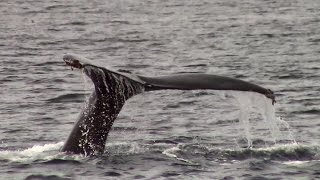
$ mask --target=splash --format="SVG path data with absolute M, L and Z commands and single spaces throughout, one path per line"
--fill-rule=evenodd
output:
M 30 148 L 24 150 L 8 151 L 0 151 L 0 160 L 2 160 L 14 162 L 30 162 L 41 159 L 43 160 L 47 160 L 52 159 L 58 154 L 60 149 L 64 143 L 62 142 L 58 142 L 60 143 L 50 144 L 40 145 L 36 145 Z
M 280 117 L 277 117 L 277 119 L 280 124 L 280 125 L 284 126 L 285 129 L 286 127 L 288 134 L 289 140 L 294 144 L 298 144 L 295 139 L 293 135 L 292 134 L 289 124 L 284 120 Z
M 296 143 L 291 133 L 289 125 L 283 120 L 279 117 L 276 116 L 275 110 L 275 106 L 271 103 L 269 99 L 264 96 L 257 93 L 247 92 L 229 91 L 231 92 L 227 92 L 239 106 L 239 120 L 241 124 L 245 134 L 247 140 L 247 144 L 248 148 L 253 148 L 252 137 L 253 137 L 251 132 L 252 126 L 250 122 L 250 115 L 257 111 L 261 114 L 263 122 L 268 128 L 271 136 L 275 145 L 283 135 L 278 125 L 284 125 L 288 132 L 286 139 L 289 139 L 291 142 Z
M 190 164 L 194 164 L 194 162 L 188 160 L 180 157 L 178 155 L 180 151 L 181 154 L 182 150 L 178 147 L 173 147 L 168 149 L 167 149 L 162 152 L 162 154 L 163 154 L 169 157 L 177 159 L 177 160 L 185 162 Z
M 221 152 L 217 152 L 216 150 L 212 150 L 210 151 L 216 154 L 219 154 L 225 158 L 230 159 L 245 159 L 254 157 L 255 158 L 271 159 L 281 161 L 290 161 L 294 160 L 297 161 L 314 160 L 318 160 L 319 147 L 317 146 L 310 146 L 295 144 L 280 144 L 270 147 L 263 148 L 249 149 L 242 149 L 238 150 L 230 149 L 225 149 Z
M 166 149 L 161 153 L 167 156 L 193 165 L 201 163 L 201 157 L 209 158 L 216 162 L 223 163 L 231 163 L 236 161 L 240 161 L 248 159 L 255 159 L 272 160 L 284 162 L 293 161 L 301 161 L 299 162 L 308 161 L 319 161 L 319 146 L 310 146 L 294 144 L 280 144 L 270 147 L 263 148 L 243 149 L 238 149 L 218 148 L 214 146 L 207 146 L 191 144 L 181 144 Z

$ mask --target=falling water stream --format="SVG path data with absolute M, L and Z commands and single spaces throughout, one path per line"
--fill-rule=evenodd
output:
M 289 125 L 279 117 L 277 117 L 276 112 L 276 104 L 272 106 L 271 100 L 263 95 L 257 93 L 245 92 L 232 91 L 228 93 L 233 97 L 235 102 L 239 105 L 240 112 L 239 113 L 239 121 L 245 134 L 246 140 L 247 138 L 248 148 L 253 148 L 252 139 L 253 138 L 250 129 L 251 131 L 252 124 L 250 124 L 251 117 L 250 115 L 255 112 L 260 113 L 265 126 L 267 126 L 275 145 L 277 144 L 278 140 L 284 137 L 293 143 L 297 143 L 291 133 Z M 287 132 L 281 132 L 279 126 L 285 125 Z

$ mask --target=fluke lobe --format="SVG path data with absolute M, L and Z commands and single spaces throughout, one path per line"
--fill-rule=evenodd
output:
M 66 64 L 74 68 L 82 69 L 87 76 L 91 79 L 94 85 L 94 90 L 90 96 L 88 101 L 79 116 L 78 120 L 63 147 L 62 151 L 67 153 L 80 154 L 88 156 L 103 154 L 108 134 L 112 126 L 114 121 L 122 108 L 126 100 L 135 95 L 146 91 L 150 91 L 167 89 L 190 90 L 202 89 L 221 90 L 250 91 L 262 94 L 271 99 L 272 104 L 275 104 L 275 97 L 272 91 L 257 85 L 237 79 L 221 76 L 197 73 L 189 73 L 177 74 L 169 76 L 150 77 L 146 76 L 138 75 L 121 71 L 115 71 L 89 63 L 87 59 L 76 55 L 68 54 L 62 57 Z

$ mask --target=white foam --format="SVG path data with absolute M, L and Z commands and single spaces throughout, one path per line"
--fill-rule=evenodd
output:
M 139 144 L 135 142 L 113 142 L 111 143 L 107 143 L 106 146 L 107 151 L 108 151 L 113 154 L 136 154 L 143 153 L 149 150 L 148 149 L 148 148 Z
M 174 152 L 181 151 L 178 147 L 173 147 L 168 149 L 167 149 L 162 152 L 162 154 L 164 154 L 170 157 L 177 158 L 177 155 L 173 154 L 176 153 Z
M 62 142 L 58 142 L 60 143 L 50 144 L 40 145 L 36 145 L 30 148 L 24 150 L 8 151 L 0 151 L 0 160 L 6 160 L 14 162 L 25 162 L 32 161 L 40 159 L 44 159 L 44 160 L 53 158 L 52 157 L 52 152 L 54 152 L 53 154 L 57 155 L 58 154 L 60 149 L 64 143 Z
M 175 154 L 179 152 L 179 151 L 183 151 L 178 147 L 173 147 L 168 149 L 167 149 L 162 152 L 162 154 L 166 155 L 166 156 L 174 158 L 180 161 L 186 162 L 191 164 L 195 164 L 194 163 L 186 159 L 184 159 L 180 157 L 179 157 Z
M 293 144 L 278 144 L 270 147 L 258 148 L 252 149 L 252 151 L 259 152 L 271 152 L 282 151 L 287 153 L 291 153 L 296 151 L 300 149 L 305 149 L 316 150 L 317 152 L 317 146 L 308 146 L 295 143 L 291 143 Z M 246 149 L 232 149 L 224 148 L 219 150 L 224 151 L 229 151 L 233 152 L 244 151 L 242 150 L 246 151 Z M 209 148 L 209 150 L 215 150 L 215 148 Z
M 282 164 L 289 165 L 297 166 L 312 162 L 320 162 L 320 160 L 310 160 L 308 161 L 290 161 L 282 162 Z

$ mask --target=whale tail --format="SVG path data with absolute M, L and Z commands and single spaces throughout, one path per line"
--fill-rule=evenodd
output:
M 154 77 L 138 76 L 145 84 L 145 90 L 150 91 L 167 89 L 190 90 L 204 89 L 217 90 L 226 90 L 245 91 L 249 91 L 259 93 L 264 95 L 272 100 L 272 104 L 276 103 L 275 102 L 275 97 L 273 93 L 270 89 L 267 89 L 255 84 L 251 83 L 238 79 L 227 77 L 208 74 L 196 73 L 185 73 L 181 74 L 178 74 L 167 76 Z
M 87 104 L 80 115 L 77 122 L 61 151 L 89 156 L 103 153 L 108 133 L 112 127 L 113 123 L 123 106 L 126 100 L 135 95 L 146 91 L 150 91 L 168 89 L 192 90 L 199 89 L 224 90 L 249 91 L 256 92 L 264 95 L 271 99 L 273 104 L 275 102 L 273 92 L 260 86 L 251 83 L 236 79 L 227 77 L 205 74 L 196 73 L 182 74 L 178 74 L 169 76 L 151 77 L 136 75 L 123 71 L 115 71 L 88 63 L 87 60 L 75 55 L 65 55 L 63 58 L 66 64 L 74 68 L 82 69 L 85 73 L 93 82 L 95 89 L 91 95 Z
M 125 101 L 136 94 L 142 93 L 144 90 L 144 83 L 139 81 L 138 79 L 130 78 L 123 74 L 112 71 L 105 68 L 99 67 L 91 64 L 83 63 L 79 57 L 75 56 L 65 56 L 64 59 L 67 64 L 74 68 L 82 69 L 86 75 L 90 78 L 94 85 L 94 90 L 90 96 L 88 101 L 79 116 L 78 120 L 64 145 L 61 151 L 76 154 L 82 154 L 86 156 L 98 155 L 103 153 L 108 134 L 112 126 L 114 121 L 125 103 Z

